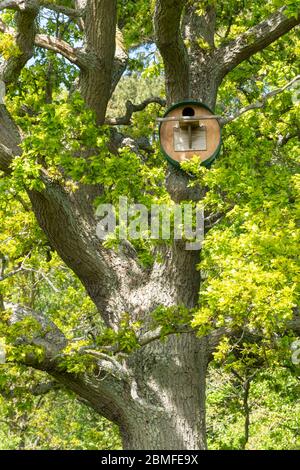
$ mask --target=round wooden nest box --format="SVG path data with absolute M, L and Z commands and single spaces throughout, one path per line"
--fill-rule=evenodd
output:
M 160 143 L 162 151 L 167 160 L 175 166 L 180 167 L 180 163 L 190 160 L 195 156 L 199 156 L 203 165 L 210 167 L 213 161 L 220 153 L 222 141 L 221 128 L 218 120 L 219 116 L 215 116 L 213 112 L 208 107 L 202 103 L 197 101 L 186 101 L 175 104 L 167 110 L 163 118 L 157 120 L 160 122 L 159 133 Z

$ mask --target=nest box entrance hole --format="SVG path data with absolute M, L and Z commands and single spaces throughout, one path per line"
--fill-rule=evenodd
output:
M 184 108 L 182 112 L 182 116 L 187 117 L 191 117 L 195 116 L 195 110 L 191 107 L 187 107 L 185 108 Z

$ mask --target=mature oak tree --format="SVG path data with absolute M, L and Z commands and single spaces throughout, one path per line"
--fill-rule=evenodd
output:
M 30 354 L 22 361 L 28 365 L 47 372 L 59 382 L 73 391 L 100 414 L 118 425 L 125 449 L 206 449 L 205 398 L 206 371 L 213 352 L 223 335 L 233 336 L 237 332 L 223 326 L 199 338 L 191 327 L 179 326 L 162 342 L 159 328 L 151 329 L 152 312 L 159 307 L 181 306 L 190 310 L 197 305 L 200 287 L 199 252 L 186 250 L 182 241 L 158 247 L 162 261 L 155 261 L 151 268 L 141 265 L 135 251 L 124 247 L 116 251 L 100 243 L 96 235 L 96 221 L 93 203 L 95 198 L 104 192 L 101 184 L 78 184 L 74 192 L 50 172 L 43 158 L 39 174 L 42 187 L 27 186 L 27 191 L 34 213 L 52 248 L 80 279 L 106 325 L 117 333 L 125 312 L 129 315 L 131 323 L 140 322 L 142 326 L 137 335 L 139 347 L 121 357 L 116 345 L 107 350 L 91 346 L 84 351 L 96 360 L 98 369 L 75 374 L 63 368 L 60 362 L 68 340 L 54 323 L 44 315 L 17 305 L 4 305 L 12 314 L 10 323 L 29 317 L 41 324 L 39 334 L 26 341 L 45 349 L 43 358 Z M 10 89 L 17 82 L 22 71 L 37 49 L 45 49 L 63 57 L 79 69 L 79 80 L 70 92 L 78 88 L 86 106 L 95 113 L 97 127 L 112 126 L 107 151 L 117 155 L 123 141 L 114 126 L 129 125 L 133 114 L 143 110 L 151 103 L 165 104 L 163 98 L 153 97 L 138 105 L 127 102 L 125 115 L 119 118 L 107 118 L 108 103 L 127 66 L 128 57 L 122 41 L 122 25 L 118 23 L 118 0 L 77 0 L 59 3 L 39 0 L 2 0 L 0 9 L 15 13 L 14 21 L 0 19 L 0 30 L 15 40 L 18 51 L 1 64 L 0 76 L 3 99 L 0 105 L 0 170 L 7 176 L 11 175 L 13 158 L 22 156 L 25 135 L 10 115 L 4 102 L 5 88 Z M 163 60 L 167 105 L 189 98 L 200 100 L 214 110 L 218 96 L 218 90 L 227 74 L 297 26 L 300 21 L 299 14 L 290 14 L 284 6 L 232 39 L 226 40 L 226 27 L 223 41 L 216 46 L 217 24 L 219 9 L 214 1 L 155 0 L 154 5 L 154 34 L 150 40 L 155 42 Z M 183 172 L 169 168 L 166 180 L 166 187 L 173 201 L 198 200 L 203 196 L 203 189 L 189 188 L 189 177 Z M 66 23 L 75 25 L 83 40 L 70 42 L 61 35 L 48 35 L 43 30 L 42 11 L 50 11 L 63 15 Z M 299 320 L 290 321 L 290 327 L 299 332 Z M 92 148 L 81 150 L 86 158 L 96 150 Z M 227 17 L 228 34 L 234 18 Z M 233 115 L 223 119 L 223 125 L 233 120 Z M 262 106 L 261 101 L 248 109 Z M 249 109 L 237 111 L 239 116 Z

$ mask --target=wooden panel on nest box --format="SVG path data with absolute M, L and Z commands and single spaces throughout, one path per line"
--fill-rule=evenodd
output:
M 221 148 L 221 128 L 218 120 L 219 116 L 215 116 L 211 110 L 205 105 L 199 102 L 193 101 L 185 101 L 174 105 L 165 113 L 164 118 L 158 119 L 160 123 L 160 132 L 159 130 L 161 148 L 166 158 L 174 165 L 179 166 L 181 162 L 189 160 L 194 156 L 200 157 L 201 161 L 204 165 L 209 166 L 219 153 Z

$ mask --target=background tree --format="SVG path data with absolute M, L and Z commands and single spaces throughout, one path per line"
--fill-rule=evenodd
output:
M 299 185 L 297 170 L 298 105 L 291 90 L 296 83 L 298 38 L 292 30 L 300 23 L 297 2 L 282 3 L 275 0 L 265 2 L 230 2 L 165 0 L 129 2 L 110 0 L 79 0 L 71 1 L 5 0 L 1 2 L 1 92 L 6 103 L 0 104 L 0 164 L 5 213 L 8 198 L 15 198 L 15 212 L 3 234 L 1 251 L 3 311 L 2 336 L 6 338 L 8 360 L 44 371 L 99 413 L 119 426 L 124 447 L 134 449 L 206 449 L 205 388 L 208 362 L 214 357 L 221 362 L 228 357 L 239 377 L 242 371 L 288 358 L 292 332 L 300 333 L 296 307 L 299 292 L 297 254 L 300 233 L 296 226 Z M 208 232 L 202 253 L 184 250 L 184 243 L 152 244 L 143 240 L 125 244 L 113 239 L 101 245 L 96 236 L 95 206 L 100 202 L 116 202 L 121 195 L 127 195 L 131 201 L 141 203 L 199 201 L 204 205 Z M 212 171 L 204 170 L 196 160 L 184 167 L 194 178 L 166 166 L 158 149 L 154 120 L 163 105 L 168 104 L 188 98 L 198 99 L 224 114 L 224 152 Z M 60 308 L 59 302 L 49 305 L 46 299 L 26 300 L 8 284 L 15 274 L 43 275 L 51 288 L 52 281 L 45 272 L 58 255 L 83 284 L 89 298 L 82 324 L 79 315 Z M 111 97 L 126 69 L 140 71 L 147 61 L 148 48 L 148 77 L 164 75 L 166 96 L 150 96 L 141 103 L 126 102 L 123 116 L 116 116 Z M 9 244 L 18 224 L 20 242 L 17 249 Z M 150 56 L 157 53 L 156 44 L 163 62 L 149 61 Z M 26 211 L 18 221 L 18 203 Z M 264 108 L 258 119 L 250 110 Z M 34 225 L 31 208 L 43 233 Z

